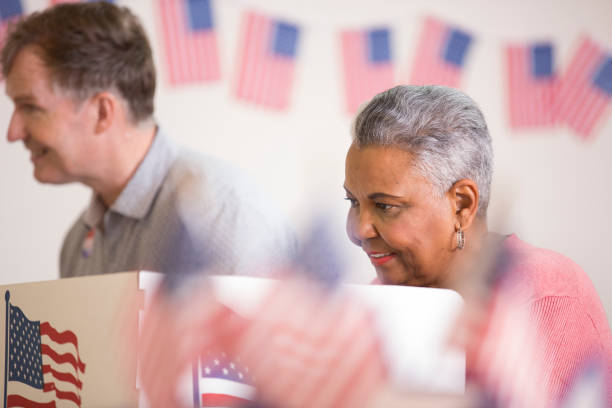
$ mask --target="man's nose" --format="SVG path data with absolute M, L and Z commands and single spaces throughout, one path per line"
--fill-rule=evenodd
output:
M 11 118 L 7 132 L 7 140 L 10 142 L 14 142 L 25 139 L 27 133 L 22 119 L 20 115 L 15 111 L 14 111 Z

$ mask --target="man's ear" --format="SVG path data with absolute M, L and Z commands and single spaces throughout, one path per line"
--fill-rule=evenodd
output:
M 108 130 L 116 119 L 117 111 L 119 102 L 116 96 L 110 92 L 102 92 L 95 95 L 91 98 L 94 119 L 95 121 L 94 126 L 94 130 L 96 134 L 104 133 Z
M 479 192 L 477 184 L 473 180 L 467 179 L 462 179 L 453 184 L 448 192 L 455 218 L 456 228 L 460 226 L 464 230 L 468 229 L 477 215 L 479 203 Z

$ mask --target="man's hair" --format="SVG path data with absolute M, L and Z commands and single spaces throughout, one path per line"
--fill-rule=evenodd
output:
M 116 92 L 127 101 L 132 122 L 137 123 L 153 115 L 156 78 L 151 48 L 144 30 L 137 17 L 124 7 L 119 7 L 107 2 L 87 3 L 61 4 L 40 12 L 34 12 L 11 27 L 0 57 L 4 77 L 8 76 L 19 52 L 30 45 L 44 63 L 50 73 L 52 83 L 72 93 L 78 101 L 82 101 L 98 92 L 110 90 Z
M 439 86 L 397 86 L 375 96 L 359 113 L 353 123 L 353 139 L 356 147 L 375 146 L 397 147 L 414 155 L 416 167 L 419 173 L 431 182 L 441 196 L 456 182 L 462 179 L 470 179 L 477 183 L 479 191 L 478 215 L 484 218 L 488 206 L 493 167 L 493 154 L 490 135 L 483 115 L 473 100 L 463 93 L 455 89 Z

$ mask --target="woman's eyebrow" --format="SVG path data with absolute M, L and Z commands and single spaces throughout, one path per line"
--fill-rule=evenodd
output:
M 372 200 L 379 198 L 392 198 L 399 199 L 403 197 L 392 195 L 387 193 L 379 192 L 375 192 L 368 195 L 368 198 Z

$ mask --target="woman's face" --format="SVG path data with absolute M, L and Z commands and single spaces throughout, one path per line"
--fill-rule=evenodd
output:
M 413 166 L 414 160 L 411 154 L 398 148 L 371 146 L 358 149 L 353 143 L 347 154 L 345 172 L 345 186 L 347 197 L 351 204 L 347 219 L 347 232 L 351 241 L 362 248 L 374 266 L 380 281 L 385 284 L 440 287 L 446 287 L 449 265 L 453 252 L 455 235 L 453 207 L 447 194 L 441 196 L 434 189 L 430 182 L 421 176 Z

